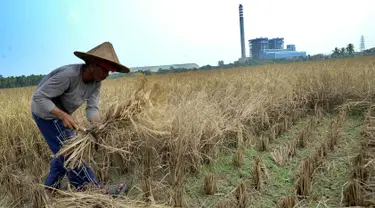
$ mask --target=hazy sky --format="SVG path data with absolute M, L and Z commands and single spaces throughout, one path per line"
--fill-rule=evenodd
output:
M 220 59 L 227 63 L 238 60 L 241 54 L 238 9 L 240 2 L 244 7 L 244 17 L 247 57 L 250 53 L 247 40 L 258 37 L 285 37 L 285 44 L 296 44 L 296 48 L 307 52 L 307 54 L 330 53 L 334 47 L 343 47 L 352 42 L 358 51 L 361 34 L 365 36 L 366 48 L 375 47 L 375 0 L 369 0 L 318 0 L 312 1 L 290 0 L 253 0 L 249 1 L 233 0 L 97 0 L 62 0 L 58 1 L 40 0 L 1 1 L 0 12 L 0 73 L 4 76 L 14 76 L 36 74 L 45 74 L 61 65 L 83 62 L 72 54 L 76 50 L 86 51 L 105 41 L 111 41 L 121 62 L 128 67 L 185 63 L 196 63 L 201 66 L 207 64 L 216 65 Z

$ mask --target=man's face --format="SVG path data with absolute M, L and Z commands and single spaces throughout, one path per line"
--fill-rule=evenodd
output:
M 93 81 L 97 81 L 99 82 L 107 78 L 109 74 L 109 71 L 99 66 L 95 65 L 92 65 L 90 66 L 91 70 L 91 74 Z

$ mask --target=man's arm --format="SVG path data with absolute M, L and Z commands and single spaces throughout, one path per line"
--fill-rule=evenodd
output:
M 100 116 L 99 113 L 99 103 L 100 95 L 101 83 L 98 83 L 98 85 L 87 101 L 86 114 L 87 120 L 91 122 L 92 123 L 100 124 L 101 122 Z
M 37 106 L 37 109 L 44 112 L 51 113 L 63 121 L 65 127 L 73 129 L 78 129 L 78 125 L 74 122 L 71 116 L 58 108 L 51 100 L 52 98 L 57 97 L 64 93 L 68 89 L 70 84 L 70 79 L 65 73 L 61 72 L 56 74 L 51 77 L 42 85 L 36 90 L 32 98 L 34 102 Z
M 70 83 L 70 79 L 63 72 L 59 72 L 51 77 L 36 90 L 33 96 L 33 100 L 37 106 L 39 111 L 42 111 L 46 113 L 50 113 L 56 106 L 55 105 L 52 101 L 52 97 L 53 98 L 57 97 L 64 93 L 69 87 Z

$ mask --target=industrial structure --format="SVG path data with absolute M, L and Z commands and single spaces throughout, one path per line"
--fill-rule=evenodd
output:
M 296 51 L 296 46 L 291 44 L 292 45 L 287 45 L 287 49 L 284 49 L 284 38 L 275 38 L 271 39 L 260 37 L 262 38 L 258 38 L 249 40 L 250 54 L 252 59 L 277 59 L 288 58 L 299 57 L 303 56 L 304 57 L 306 56 L 306 52 L 302 51 Z
M 363 34 L 361 37 L 360 46 L 360 52 L 363 52 L 365 49 L 365 42 Z
M 273 39 L 263 38 L 264 37 L 249 40 L 250 56 L 246 57 L 245 39 L 244 28 L 243 6 L 241 3 L 239 6 L 239 15 L 240 31 L 241 53 L 241 58 L 239 58 L 239 62 L 245 62 L 250 59 L 273 59 L 290 58 L 297 57 L 306 56 L 306 52 L 302 51 L 296 51 L 296 46 L 292 44 L 288 45 L 284 50 L 284 38 L 271 38 Z
M 241 48 L 241 56 L 240 60 L 243 60 L 243 62 L 246 58 L 245 40 L 244 29 L 244 24 L 243 11 L 243 7 L 241 3 L 239 6 L 239 14 L 240 28 L 240 32 Z

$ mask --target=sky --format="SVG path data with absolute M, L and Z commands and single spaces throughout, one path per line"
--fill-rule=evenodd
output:
M 229 63 L 236 61 L 241 56 L 238 6 L 243 3 L 246 47 L 246 55 L 249 56 L 248 40 L 259 37 L 283 37 L 286 44 L 295 44 L 298 51 L 305 51 L 311 55 L 319 53 L 329 54 L 336 47 L 343 47 L 352 42 L 359 51 L 360 37 L 364 35 L 366 48 L 375 47 L 375 0 L 318 0 L 312 1 L 290 0 L 137 0 L 62 0 L 58 1 L 38 0 L 1 1 L 0 12 L 0 74 L 5 77 L 48 73 L 59 66 L 84 62 L 73 55 L 74 51 L 86 51 L 106 41 L 112 42 L 121 63 L 129 67 L 134 67 L 188 63 L 195 63 L 201 66 L 208 64 L 217 65 L 219 60 Z

